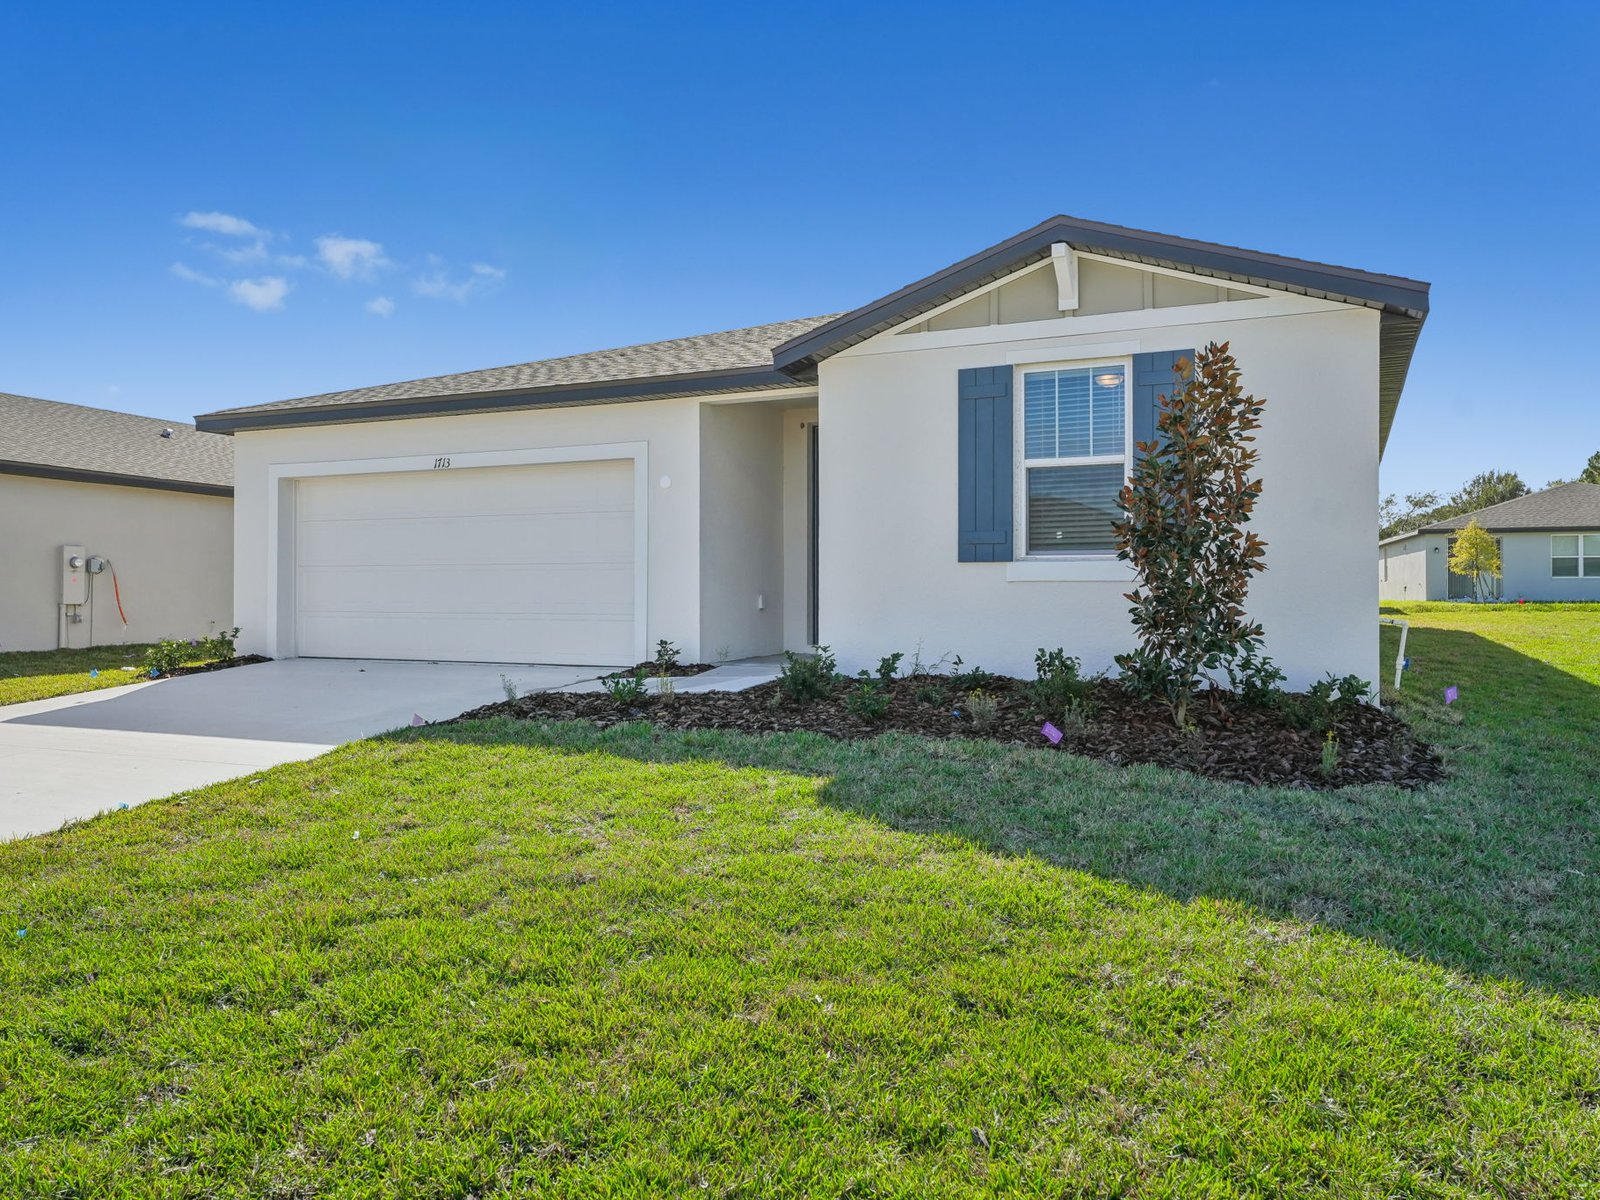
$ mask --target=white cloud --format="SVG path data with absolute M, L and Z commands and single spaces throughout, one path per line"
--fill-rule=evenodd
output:
M 319 258 L 330 272 L 340 279 L 369 278 L 381 268 L 390 264 L 383 254 L 383 245 L 369 240 L 331 235 L 317 238 L 316 243 Z
M 243 279 L 232 282 L 228 288 L 229 298 L 258 312 L 271 311 L 281 309 L 285 298 L 290 288 L 288 281 L 281 277 L 269 276 L 256 280 Z
M 413 290 L 417 295 L 437 299 L 451 300 L 459 303 L 503 281 L 506 276 L 506 270 L 481 263 L 471 265 L 469 277 L 461 280 L 452 280 L 444 270 L 438 270 L 418 276 L 412 283 Z M 430 255 L 430 261 L 437 262 L 436 258 Z
M 179 219 L 179 224 L 187 228 L 202 230 L 223 235 L 260 238 L 266 236 L 265 232 L 244 218 L 219 212 L 205 212 L 191 211 Z
M 180 279 L 207 287 L 214 287 L 219 285 L 221 281 L 191 268 L 181 261 L 172 263 L 169 269 L 170 273 Z
M 395 302 L 387 296 L 379 296 L 367 302 L 365 306 L 366 311 L 387 318 L 395 311 Z

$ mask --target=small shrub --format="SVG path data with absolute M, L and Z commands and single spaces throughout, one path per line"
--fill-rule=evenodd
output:
M 1354 711 L 1371 691 L 1370 683 L 1354 675 L 1336 677 L 1329 673 L 1324 679 L 1314 683 L 1303 696 L 1279 692 L 1275 703 L 1287 723 L 1302 730 L 1318 732 L 1330 732 L 1338 717 Z
M 997 722 L 999 714 L 999 703 L 996 697 L 979 688 L 968 693 L 966 697 L 966 711 L 973 728 L 980 732 L 987 732 L 993 729 Z
M 198 655 L 204 662 L 223 661 L 236 657 L 236 640 L 240 630 L 237 626 L 230 630 L 222 631 L 199 641 L 197 649 Z
M 657 697 L 660 702 L 669 705 L 675 701 L 676 697 L 675 685 L 672 677 L 663 672 L 657 679 Z
M 1320 770 L 1324 778 L 1332 780 L 1337 770 L 1339 758 L 1339 742 L 1331 729 L 1327 731 L 1321 754 Z
M 1268 657 L 1259 653 L 1257 647 L 1251 647 L 1246 653 L 1227 665 L 1227 671 L 1232 688 L 1244 703 L 1260 707 L 1269 707 L 1276 703 L 1285 675 Z
M 935 706 L 943 706 L 947 700 L 942 688 L 932 684 L 925 683 L 917 686 L 914 692 L 914 697 L 917 703 Z
M 828 646 L 814 646 L 815 655 L 805 656 L 786 651 L 778 682 L 781 694 L 793 703 L 808 704 L 831 696 L 837 681 L 836 661 Z
M 507 702 L 515 702 L 518 698 L 518 691 L 514 682 L 506 675 L 503 672 L 500 676 L 501 685 Z
M 1036 680 L 1029 686 L 1028 693 L 1031 713 L 1043 720 L 1066 721 L 1068 710 L 1076 708 L 1083 719 L 1088 715 L 1088 693 L 1094 681 L 1081 676 L 1081 661 L 1060 649 L 1048 650 L 1040 648 L 1035 655 Z
M 1069 699 L 1056 721 L 1062 731 L 1082 731 L 1087 727 L 1095 712 L 1095 703 L 1091 696 L 1085 695 Z
M 648 694 L 645 675 L 641 670 L 633 673 L 611 676 L 601 680 L 602 686 L 613 701 L 620 706 L 637 706 L 645 700 Z
M 673 643 L 666 639 L 660 639 L 657 644 L 656 652 L 653 661 L 659 675 L 667 675 L 680 664 L 680 649 Z
M 164 675 L 171 674 L 184 665 L 195 652 L 195 646 L 189 642 L 180 640 L 163 640 L 150 647 L 146 653 L 146 664 L 152 672 Z
M 845 702 L 846 711 L 857 718 L 874 724 L 886 714 L 890 703 L 890 696 L 883 682 L 863 670 L 860 675 L 858 684 L 846 695 Z
M 895 680 L 899 673 L 899 665 L 904 657 L 903 652 L 895 652 L 880 659 L 876 672 L 877 679 L 882 683 L 887 685 Z
M 964 664 L 961 655 L 956 655 L 951 661 L 950 684 L 957 692 L 968 693 L 982 690 L 991 685 L 996 677 L 979 666 L 963 670 Z

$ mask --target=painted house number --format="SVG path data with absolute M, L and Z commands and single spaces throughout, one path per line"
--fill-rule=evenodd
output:
M 451 459 L 447 456 L 436 457 L 433 463 L 433 469 L 448 469 L 451 465 Z

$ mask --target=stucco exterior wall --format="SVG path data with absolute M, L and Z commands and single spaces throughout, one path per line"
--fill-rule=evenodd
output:
M 1507 600 L 1525 599 L 1531 601 L 1600 601 L 1600 577 L 1558 578 L 1551 576 L 1551 534 L 1542 532 L 1499 533 L 1502 540 L 1502 565 L 1501 598 Z
M 1299 687 L 1331 671 L 1378 679 L 1377 587 L 1372 571 L 1378 464 L 1378 315 L 1373 311 L 1288 297 L 1237 305 L 1216 304 L 1096 319 L 1092 325 L 1040 324 L 907 336 L 886 332 L 824 362 L 820 370 L 820 634 L 851 672 L 894 650 L 921 649 L 925 662 L 951 652 L 991 670 L 1030 674 L 1035 648 L 1063 646 L 1092 669 L 1106 668 L 1133 642 L 1126 598 L 1132 576 L 1115 560 L 1072 567 L 1078 578 L 1025 582 L 1023 576 L 1061 570 L 1027 564 L 957 562 L 957 375 L 961 368 L 994 366 L 1021 358 L 1070 360 L 1202 347 L 1209 341 L 1231 341 L 1248 389 L 1269 401 L 1259 436 L 1265 490 L 1254 526 L 1267 543 L 1267 571 L 1253 583 L 1248 609 L 1265 626 L 1267 650 Z
M 1379 595 L 1381 600 L 1392 601 L 1441 600 L 1445 598 L 1447 568 L 1443 551 L 1444 538 L 1439 535 L 1420 535 L 1379 547 Z
M 109 571 L 95 579 L 92 604 L 81 606 L 82 622 L 66 626 L 68 646 L 121 644 L 203 636 L 232 626 L 232 501 L 226 498 L 160 490 L 0 475 L 0 650 L 33 650 L 57 647 L 61 587 L 60 546 L 71 543 L 113 561 L 129 625 L 124 627 L 118 616 Z
M 705 657 L 700 637 L 700 400 L 685 399 L 487 414 L 435 417 L 240 433 L 235 436 L 237 558 L 234 571 L 235 609 L 242 650 L 275 655 L 286 637 L 282 611 L 269 629 L 268 595 L 274 587 L 293 593 L 281 550 L 269 537 L 269 508 L 280 500 L 269 495 L 269 472 L 275 465 L 416 456 L 458 456 L 472 452 L 573 447 L 632 440 L 646 444 L 644 464 L 647 481 L 647 642 L 667 638 L 681 645 L 686 662 Z M 292 525 L 288 513 L 279 513 L 278 526 Z
M 699 536 L 700 574 L 700 645 L 711 660 L 769 654 L 782 650 L 785 606 L 783 497 L 782 411 L 768 403 L 706 404 L 700 410 L 701 518 Z

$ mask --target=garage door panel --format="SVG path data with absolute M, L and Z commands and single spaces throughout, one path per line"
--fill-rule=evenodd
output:
M 397 614 L 319 614 L 303 619 L 300 636 L 312 644 L 338 648 L 320 656 L 359 658 L 394 658 L 474 662 L 533 662 L 555 664 L 625 664 L 633 661 L 633 629 L 631 617 L 610 620 L 591 616 L 563 620 L 510 614 L 457 614 L 446 624 L 433 617 Z M 586 648 L 579 656 L 570 651 L 574 645 Z
M 463 588 L 454 567 L 442 566 L 422 567 L 378 565 L 301 568 L 297 600 L 302 614 L 376 614 L 423 611 L 443 617 L 463 613 L 538 613 L 563 618 L 591 613 L 631 619 L 633 570 L 631 563 L 618 565 L 589 565 L 477 568 L 478 586 Z
M 629 460 L 310 478 L 300 481 L 296 492 L 295 595 L 297 653 L 308 656 L 608 664 L 628 664 L 636 659 L 634 467 Z
M 426 547 L 431 563 L 460 567 L 518 564 L 590 563 L 631 565 L 634 554 L 634 524 L 632 511 L 583 514 L 435 518 L 431 517 L 366 519 L 351 521 L 321 520 L 302 523 L 298 561 L 304 566 L 361 565 L 417 561 L 418 547 Z

